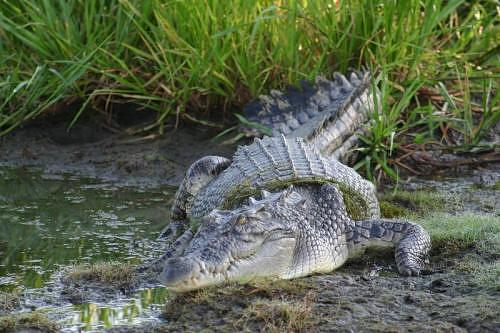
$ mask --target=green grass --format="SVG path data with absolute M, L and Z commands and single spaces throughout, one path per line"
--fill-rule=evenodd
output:
M 445 213 L 435 213 L 415 221 L 420 224 L 428 231 L 431 236 L 433 252 L 440 253 L 444 251 L 456 251 L 465 250 L 474 247 L 479 251 L 489 253 L 495 256 L 500 255 L 500 218 L 493 215 L 476 215 L 472 213 L 465 213 L 458 216 Z
M 361 158 L 356 166 L 371 178 L 377 178 L 383 173 L 396 177 L 398 168 L 409 168 L 397 156 L 424 143 L 465 151 L 478 147 L 488 128 L 498 120 L 498 46 L 499 42 L 498 5 L 494 0 L 473 1 L 413 0 L 404 1 L 380 0 L 323 1 L 205 0 L 168 1 L 164 0 L 50 1 L 7 0 L 0 3 L 0 136 L 8 133 L 20 125 L 43 114 L 66 112 L 68 103 L 79 102 L 82 107 L 71 115 L 75 123 L 83 112 L 95 109 L 110 113 L 118 111 L 122 103 L 135 103 L 138 112 L 145 108 L 157 111 L 156 121 L 140 129 L 163 132 L 166 121 L 179 116 L 204 123 L 213 116 L 237 111 L 254 96 L 319 75 L 365 66 L 380 74 L 381 103 L 376 106 L 371 133 L 366 138 Z
M 448 266 L 451 258 L 459 258 L 452 264 L 455 270 L 473 276 L 473 281 L 479 286 L 493 290 L 500 291 L 500 265 L 498 261 L 500 254 L 500 217 L 493 215 L 476 215 L 472 213 L 466 213 L 458 216 L 445 213 L 434 213 L 416 221 L 431 234 L 432 246 L 431 254 L 435 257 L 435 263 L 438 267 L 442 265 Z
M 439 191 L 422 189 L 413 191 L 405 190 L 387 191 L 379 195 L 380 206 L 382 216 L 387 218 L 408 217 L 418 217 L 427 216 L 435 212 L 453 212 L 462 209 L 464 198 L 456 193 L 449 195 Z

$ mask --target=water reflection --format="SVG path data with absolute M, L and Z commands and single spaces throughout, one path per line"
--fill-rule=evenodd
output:
M 83 179 L 72 176 L 46 176 L 29 170 L 0 168 L 0 290 L 20 289 L 25 291 L 45 287 L 53 274 L 63 265 L 111 260 L 115 261 L 136 263 L 156 255 L 161 248 L 155 239 L 167 222 L 169 202 L 175 189 L 167 186 L 153 189 L 131 188 L 118 187 L 92 179 Z M 107 327 L 116 323 L 137 321 L 138 315 L 150 310 L 153 305 L 163 303 L 167 292 L 162 287 L 142 291 L 124 303 L 122 299 L 116 304 L 87 304 L 72 309 L 74 328 L 79 326 L 83 329 L 95 329 L 95 327 Z
M 12 170 L 0 169 L 0 276 L 4 277 L 14 273 L 18 277 L 17 284 L 37 289 L 50 275 L 56 265 L 105 260 L 121 260 L 131 262 L 137 261 L 156 249 L 154 240 L 166 222 L 168 201 L 172 193 L 173 188 L 163 188 L 146 191 L 142 189 L 120 188 L 90 180 L 83 180 L 68 176 L 61 179 L 45 179 L 39 174 L 22 170 Z
M 122 304 L 116 305 L 102 305 L 94 303 L 89 303 L 77 306 L 75 306 L 76 312 L 71 323 L 77 325 L 72 328 L 85 331 L 96 330 L 104 328 L 109 328 L 115 325 L 129 325 L 136 324 L 140 322 L 144 322 L 146 317 L 157 317 L 168 295 L 168 291 L 164 288 L 158 287 L 144 290 L 135 295 L 136 296 Z

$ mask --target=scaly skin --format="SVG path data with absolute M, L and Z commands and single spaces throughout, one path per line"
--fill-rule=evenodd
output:
M 423 266 L 425 257 L 430 248 L 430 238 L 422 227 L 406 221 L 391 221 L 380 219 L 374 219 L 363 221 L 353 221 L 346 211 L 342 193 L 335 184 L 324 185 L 301 185 L 274 193 L 264 192 L 260 201 L 250 197 L 247 204 L 229 211 L 214 210 L 204 217 L 199 230 L 189 242 L 181 254 L 167 260 L 161 278 L 168 288 L 178 291 L 185 291 L 230 281 L 241 281 L 261 276 L 287 279 L 300 277 L 320 272 L 329 272 L 339 267 L 348 259 L 368 247 L 375 246 L 396 246 L 395 256 L 398 269 L 403 275 L 417 275 Z
M 391 221 L 381 219 L 374 186 L 350 168 L 339 162 L 357 142 L 357 135 L 363 131 L 361 127 L 375 98 L 368 90 L 369 75 L 351 75 L 350 81 L 337 73 L 334 82 L 318 80 L 315 87 L 296 98 L 274 92 L 257 107 L 256 117 L 272 128 L 274 137 L 255 140 L 251 145 L 239 147 L 232 160 L 214 156 L 205 157 L 192 165 L 178 191 L 172 209 L 172 222 L 162 234 L 168 238 L 181 235 L 177 240 L 152 267 L 164 270 L 161 275 L 166 285 L 174 290 L 188 290 L 222 282 L 261 276 L 284 278 L 300 277 L 317 272 L 328 272 L 340 266 L 351 256 L 367 247 L 375 245 L 395 245 L 398 270 L 405 275 L 418 275 L 423 266 L 423 260 L 430 248 L 429 236 L 420 226 L 406 221 Z M 263 189 L 263 198 L 259 202 L 250 196 Z M 200 227 L 196 233 L 189 225 L 199 223 Z M 297 190 L 283 190 L 291 184 L 296 184 Z M 271 194 L 265 190 L 278 192 Z
M 330 156 L 339 161 L 345 160 L 352 147 L 356 146 L 359 133 L 363 132 L 362 125 L 366 122 L 377 97 L 370 90 L 370 74 L 366 72 L 352 72 L 348 78 L 336 72 L 333 81 L 318 77 L 314 85 L 303 83 L 301 89 L 292 88 L 285 94 L 273 90 L 270 96 L 263 96 L 246 106 L 244 112 L 248 119 L 270 129 L 274 137 L 279 138 L 284 136 L 288 139 L 301 138 L 306 145 L 323 156 Z M 228 195 L 232 195 L 237 185 L 247 184 L 259 188 L 266 188 L 268 183 L 284 180 L 273 175 L 262 175 L 263 179 L 256 185 L 254 180 L 249 180 L 239 176 L 240 170 L 233 168 L 223 173 L 232 163 L 223 157 L 209 156 L 196 161 L 189 169 L 176 195 L 172 208 L 171 223 L 162 234 L 171 238 L 186 228 L 188 218 L 200 218 L 210 210 L 219 206 L 221 202 L 207 202 L 214 199 L 204 197 L 209 196 L 226 199 Z M 232 160 L 239 163 L 241 169 L 248 169 L 252 167 L 245 165 L 245 151 L 252 150 L 242 147 Z M 292 158 L 291 164 L 315 162 L 301 159 L 295 162 Z M 315 170 L 314 177 L 329 177 Z M 189 211 L 194 204 L 197 207 L 192 215 Z M 357 173 L 347 170 L 346 177 Z M 288 162 L 289 167 L 282 172 L 293 171 Z M 277 170 L 275 163 L 271 161 L 271 167 Z M 270 155 L 271 160 L 280 158 Z M 280 152 L 271 150 L 272 155 Z M 378 217 L 375 211 L 371 217 Z M 254 165 L 254 169 L 260 167 L 260 165 Z M 343 167 L 338 167 L 344 173 Z M 310 173 L 302 175 L 308 177 Z M 255 146 L 258 141 L 249 147 Z M 372 201 L 377 199 L 366 199 Z
M 167 236 L 186 229 L 190 220 L 198 220 L 215 208 L 232 208 L 239 203 L 238 198 L 244 198 L 260 190 L 269 190 L 286 187 L 287 185 L 307 183 L 311 184 L 334 183 L 339 184 L 342 190 L 350 192 L 352 199 L 357 201 L 348 208 L 356 208 L 357 212 L 352 217 L 359 219 L 378 218 L 380 213 L 374 185 L 363 178 L 351 168 L 333 159 L 326 158 L 302 138 L 287 138 L 281 135 L 277 137 L 267 137 L 263 139 L 255 139 L 254 144 L 239 147 L 230 164 L 225 159 L 214 157 L 207 157 L 197 162 L 188 170 L 188 174 L 176 195 L 172 210 L 172 223 L 163 234 Z M 204 171 L 202 175 L 194 174 L 192 170 L 215 170 L 221 172 L 217 174 Z M 200 184 L 199 178 L 204 181 L 205 186 L 196 187 L 192 184 Z

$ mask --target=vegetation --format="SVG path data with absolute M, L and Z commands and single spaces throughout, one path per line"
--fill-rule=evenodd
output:
M 234 112 L 256 95 L 323 74 L 365 66 L 378 74 L 382 99 L 375 109 L 371 132 L 366 138 L 361 158 L 356 166 L 373 179 L 383 172 L 395 177 L 394 167 L 410 168 L 399 156 L 430 142 L 435 148 L 467 151 L 483 147 L 481 141 L 487 131 L 499 118 L 497 87 L 499 31 L 497 2 L 490 0 L 473 1 L 455 0 L 393 1 L 389 0 L 309 1 L 305 0 L 169 1 L 163 0 L 49 1 L 7 0 L 0 4 L 0 137 L 22 124 L 43 114 L 66 112 L 72 115 L 71 127 L 83 113 L 93 108 L 111 115 L 124 103 L 134 103 L 140 113 L 144 108 L 157 111 L 156 122 L 129 131 L 157 130 L 162 133 L 167 120 L 181 117 L 206 124 L 224 112 Z
M 460 198 L 456 197 L 451 198 L 446 196 L 441 192 L 426 190 L 409 191 L 405 190 L 396 190 L 398 191 L 385 192 L 380 197 L 380 206 L 382 216 L 388 218 L 407 217 L 412 215 L 423 216 L 428 215 L 429 212 L 446 210 L 449 211 L 460 206 Z
M 493 216 L 469 214 L 465 213 L 459 216 L 455 216 L 444 213 L 435 213 L 416 221 L 420 224 L 430 233 L 432 240 L 433 252 L 443 254 L 443 250 L 450 251 L 455 251 L 468 249 L 474 247 L 483 252 L 489 252 L 497 256 L 500 254 L 500 237 L 497 236 L 500 234 L 500 218 Z
M 236 324 L 236 326 L 242 325 L 244 327 L 248 327 L 250 321 L 261 321 L 263 324 L 260 330 L 267 332 L 304 332 L 311 328 L 315 320 L 313 313 L 313 306 L 312 299 L 301 301 L 265 300 L 256 300 L 246 308 L 243 315 Z
M 34 312 L 20 313 L 9 315 L 4 316 L 0 316 L 0 332 L 4 333 L 13 332 L 45 332 L 49 333 L 54 332 L 58 332 L 59 328 L 57 324 L 49 319 L 41 313 L 36 311 Z
M 500 255 L 500 220 L 495 213 L 491 214 L 482 214 L 465 211 L 462 205 L 464 199 L 455 193 L 446 196 L 443 192 L 424 190 L 411 191 L 399 190 L 398 191 L 385 193 L 380 197 L 381 215 L 387 218 L 400 218 L 413 220 L 422 225 L 431 235 L 433 256 L 445 256 L 473 248 L 483 254 L 496 256 Z
M 113 286 L 117 288 L 131 289 L 138 283 L 135 268 L 133 265 L 114 262 L 101 262 L 103 263 L 84 264 L 73 267 L 67 275 L 65 280 L 68 282 L 97 282 Z
M 442 268 L 449 270 L 450 266 L 454 267 L 456 271 L 466 273 L 473 277 L 475 283 L 483 288 L 500 291 L 500 265 L 498 261 L 500 254 L 500 218 L 493 215 L 477 215 L 470 213 L 456 216 L 445 213 L 432 213 L 417 221 L 429 231 L 432 241 L 432 247 L 431 254 L 434 258 L 436 269 Z M 458 256 L 458 260 L 449 260 Z
M 16 292 L 8 292 L 0 291 L 0 314 L 5 313 L 11 312 L 12 311 L 20 306 L 20 298 L 18 293 Z
M 318 320 L 317 316 L 314 312 L 314 300 L 316 296 L 316 292 L 309 282 L 303 279 L 286 280 L 255 279 L 244 284 L 234 283 L 228 284 L 223 287 L 211 287 L 191 292 L 178 294 L 166 305 L 163 315 L 167 320 L 169 324 L 158 331 L 197 330 L 196 322 L 202 319 L 205 325 L 215 330 L 226 331 L 240 330 L 245 331 L 286 332 L 297 332 L 310 331 Z

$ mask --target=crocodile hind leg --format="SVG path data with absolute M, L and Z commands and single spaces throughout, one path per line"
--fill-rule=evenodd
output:
M 183 180 L 176 193 L 171 210 L 171 223 L 161 232 L 160 237 L 166 239 L 168 243 L 185 230 L 188 224 L 188 212 L 197 193 L 214 178 L 227 168 L 231 162 L 229 159 L 217 156 L 206 156 L 196 161 L 189 167 Z
M 365 248 L 373 246 L 395 246 L 395 259 L 398 270 L 400 274 L 408 276 L 419 275 L 425 264 L 426 258 L 431 247 L 430 235 L 420 225 L 401 220 L 377 219 L 371 220 L 357 221 L 346 227 L 346 239 L 350 257 L 364 250 Z

